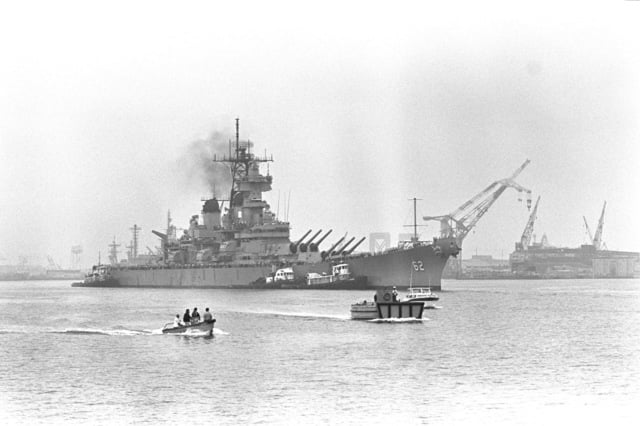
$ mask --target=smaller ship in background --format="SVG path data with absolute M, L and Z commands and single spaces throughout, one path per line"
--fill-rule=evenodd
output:
M 84 273 L 78 268 L 64 269 L 55 262 L 51 256 L 47 256 L 48 266 L 43 266 L 35 262 L 41 263 L 36 255 L 31 256 L 21 255 L 18 259 L 18 263 L 15 265 L 4 263 L 0 264 L 0 281 L 33 281 L 56 280 L 67 280 L 82 279 Z M 75 266 L 78 266 L 77 255 L 74 259 Z M 75 251 L 77 246 L 72 247 L 72 253 L 76 253 Z
M 85 278 L 82 282 L 78 282 L 72 283 L 72 287 L 120 287 L 120 284 L 116 278 L 114 278 L 111 272 L 111 267 L 108 265 L 95 265 L 90 273 L 87 274 Z
M 374 288 L 368 285 L 366 276 L 351 276 L 348 263 L 340 263 L 332 266 L 332 274 L 311 272 L 302 277 L 296 277 L 293 268 L 289 267 L 280 269 L 264 278 L 260 278 L 249 286 L 258 289 L 294 289 L 323 290 L 356 290 Z
M 510 254 L 509 261 L 513 278 L 529 279 L 542 278 L 546 279 L 563 278 L 631 278 L 635 275 L 640 257 L 639 252 L 614 251 L 608 249 L 603 241 L 603 231 L 606 206 L 606 201 L 604 202 L 595 233 L 591 234 L 587 219 L 583 216 L 586 231 L 590 242 L 577 248 L 555 247 L 549 244 L 545 234 L 539 243 L 532 239 L 534 226 L 537 215 L 540 198 L 539 196 L 528 220 L 520 240 L 515 246 L 515 251 Z

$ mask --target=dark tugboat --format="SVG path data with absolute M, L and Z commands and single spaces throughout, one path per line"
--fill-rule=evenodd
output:
M 118 280 L 112 276 L 111 271 L 111 267 L 107 265 L 97 265 L 92 267 L 92 272 L 88 273 L 85 278 L 84 281 L 80 282 L 72 283 L 72 287 L 120 287 Z

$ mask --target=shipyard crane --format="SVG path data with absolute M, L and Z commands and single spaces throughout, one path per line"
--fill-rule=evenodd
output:
M 592 244 L 593 246 L 593 236 L 592 234 L 586 218 L 584 215 L 583 218 L 587 234 L 589 238 L 589 244 Z
M 593 239 L 593 245 L 597 251 L 603 249 L 602 235 L 604 222 L 604 218 L 606 206 L 606 200 L 603 205 L 602 211 L 599 220 Z
M 534 225 L 536 218 L 537 210 L 540 199 L 539 195 L 529 218 L 526 225 L 522 235 L 519 243 L 516 243 L 516 250 L 526 250 L 530 246 Z
M 54 270 L 58 270 L 62 269 L 53 259 L 50 255 L 47 255 L 47 259 L 49 267 L 50 268 Z
M 480 219 L 506 189 L 510 187 L 516 189 L 519 193 L 519 200 L 522 201 L 521 193 L 525 192 L 527 196 L 527 208 L 531 209 L 531 190 L 525 188 L 518 184 L 514 180 L 531 161 L 527 159 L 510 177 L 495 181 L 475 196 L 460 206 L 459 208 L 447 215 L 437 216 L 426 216 L 422 218 L 427 221 L 433 220 L 441 223 L 440 238 L 455 238 L 457 242 L 458 246 L 462 247 L 462 242 L 467 235 L 475 226 Z

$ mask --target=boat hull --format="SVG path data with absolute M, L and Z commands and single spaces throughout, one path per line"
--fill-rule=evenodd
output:
M 377 305 L 379 318 L 384 319 L 399 318 L 397 319 L 410 318 L 422 319 L 424 307 L 424 302 L 379 302 Z
M 379 318 L 378 310 L 375 303 L 367 303 L 363 303 L 355 304 L 351 306 L 351 319 L 358 320 L 368 320 L 375 319 Z
M 367 303 L 355 304 L 351 306 L 351 318 L 355 320 L 390 319 L 408 319 L 410 318 L 421 319 L 424 311 L 424 302 L 379 302 L 377 303 Z
M 107 280 L 92 281 L 76 282 L 71 284 L 72 287 L 122 287 L 117 279 L 105 279 Z
M 267 283 L 264 279 L 260 279 L 250 285 L 251 288 L 258 289 L 291 289 L 314 290 L 361 290 L 372 289 L 373 287 L 368 284 L 366 277 L 356 277 L 350 279 L 318 284 L 308 284 L 304 278 L 297 279 L 292 281 L 279 281 Z
M 348 264 L 351 272 L 355 276 L 363 276 L 367 278 L 367 286 L 381 288 L 395 283 L 399 288 L 412 281 L 420 285 L 428 286 L 435 290 L 441 290 L 441 278 L 448 256 L 447 254 L 437 253 L 431 243 L 405 249 L 396 249 L 378 254 L 362 254 L 341 258 L 340 261 Z M 113 268 L 110 274 L 124 287 L 158 287 L 181 288 L 249 288 L 258 280 L 272 273 L 271 265 L 249 265 L 245 266 L 223 266 L 161 267 Z M 317 262 L 301 263 L 293 265 L 295 276 L 300 277 L 312 272 L 328 274 L 331 270 L 331 262 Z
M 191 330 L 195 330 L 203 332 L 208 332 L 210 335 L 213 334 L 213 329 L 216 321 L 217 320 L 213 319 L 208 321 L 204 321 L 196 324 L 177 327 L 162 328 L 162 334 L 181 334 L 187 331 Z

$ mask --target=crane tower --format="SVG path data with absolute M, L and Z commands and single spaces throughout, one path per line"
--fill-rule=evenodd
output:
M 596 250 L 602 250 L 605 246 L 602 240 L 603 227 L 604 223 L 604 218 L 606 206 L 606 200 L 604 203 L 595 233 L 592 237 L 591 231 L 586 219 L 583 215 L 583 218 L 590 242 Z
M 526 225 L 520 240 L 520 242 L 516 243 L 516 250 L 527 250 L 531 243 L 531 239 L 536 218 L 538 206 L 540 200 L 540 196 L 538 196 L 537 200 Z
M 510 187 L 516 189 L 519 193 L 519 201 L 523 200 L 521 196 L 522 192 L 526 193 L 526 197 L 527 208 L 531 209 L 531 190 L 523 187 L 514 180 L 531 161 L 527 159 L 510 177 L 495 181 L 475 196 L 447 215 L 435 216 L 426 216 L 422 218 L 428 221 L 432 220 L 440 222 L 440 238 L 455 238 L 459 247 L 462 247 L 462 241 L 475 226 L 480 219 L 506 189 Z

